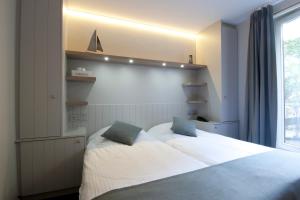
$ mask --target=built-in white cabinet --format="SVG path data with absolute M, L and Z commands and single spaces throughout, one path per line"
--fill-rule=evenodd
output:
M 20 114 L 20 129 L 19 138 L 35 138 L 61 136 L 62 110 L 62 102 L 61 98 L 62 84 L 62 9 L 62 0 L 21 0 L 20 27 Z
M 20 174 L 21 196 L 25 196 L 61 190 L 80 186 L 82 173 L 82 165 L 85 146 L 85 137 L 71 137 L 67 138 L 50 139 L 46 140 L 36 141 L 21 142 L 19 147 L 20 153 L 20 163 L 21 167 Z
M 63 16 L 63 0 L 22 0 L 20 3 L 20 57 L 19 61 L 20 93 L 20 110 L 19 131 L 17 140 L 18 144 L 18 153 L 20 196 L 23 198 L 33 195 L 47 194 L 65 190 L 79 186 L 81 181 L 83 156 L 85 145 L 85 136 L 62 137 L 62 110 L 63 52 L 62 32 Z
M 211 25 L 200 33 L 201 37 L 197 41 L 197 62 L 207 65 L 208 71 L 200 74 L 200 80 L 207 83 L 207 114 L 203 116 L 206 117 L 210 120 L 222 122 L 229 121 L 238 121 L 238 62 L 237 54 L 238 50 L 237 47 L 238 37 L 236 27 L 220 21 Z
M 209 132 L 216 133 L 225 136 L 234 138 L 238 138 L 238 122 L 204 122 L 196 121 L 197 127 L 198 129 L 203 130 Z
M 238 52 L 237 47 L 238 37 L 236 27 L 223 23 L 221 25 L 221 71 L 222 89 L 221 114 L 220 121 L 233 121 L 238 120 L 238 62 L 238 56 L 237 58 Z

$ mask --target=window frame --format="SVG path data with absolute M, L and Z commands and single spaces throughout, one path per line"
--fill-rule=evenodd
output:
M 284 83 L 284 69 L 283 50 L 282 33 L 281 28 L 284 23 L 287 23 L 299 17 L 300 17 L 300 7 L 296 7 L 296 8 L 288 12 L 285 12 L 281 15 L 274 16 L 275 40 L 276 52 L 277 72 L 277 76 L 278 98 L 278 106 L 277 129 L 277 140 L 276 147 L 278 148 L 287 150 L 300 152 L 300 146 L 289 144 L 285 142 L 285 122 L 284 124 L 285 114 Z

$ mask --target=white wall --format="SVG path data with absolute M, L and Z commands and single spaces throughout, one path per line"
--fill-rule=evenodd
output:
M 208 72 L 200 74 L 200 78 L 204 80 L 208 83 L 208 119 L 215 121 L 237 121 L 238 117 L 237 116 L 238 111 L 237 106 L 238 91 L 237 86 L 238 81 L 237 70 L 237 32 L 235 27 L 219 21 L 211 25 L 199 34 L 202 36 L 197 40 L 196 46 L 197 52 L 197 62 L 202 63 L 208 66 Z
M 221 66 L 222 68 L 221 47 L 221 22 L 217 22 L 201 32 L 201 37 L 197 41 L 196 45 L 197 57 L 197 63 L 201 63 L 208 66 L 208 71 L 200 75 L 201 79 L 208 83 L 208 114 L 208 119 L 215 121 L 221 121 L 221 108 L 222 86 L 222 74 Z
M 17 198 L 17 175 L 16 158 L 15 133 L 15 63 L 15 48 L 16 42 L 15 38 L 16 14 L 16 0 L 0 0 L 0 25 L 1 29 L 0 34 L 0 92 L 1 95 L 0 100 L 0 200 L 12 200 Z
M 195 55 L 195 40 L 155 33 L 119 26 L 104 24 L 97 21 L 73 16 L 69 16 L 65 14 L 64 26 L 66 26 L 66 35 L 67 39 L 66 44 L 66 50 L 86 51 L 91 37 L 95 29 L 97 30 L 105 54 L 119 55 L 122 56 L 142 58 L 158 60 L 162 60 L 180 62 L 188 62 L 188 55 Z

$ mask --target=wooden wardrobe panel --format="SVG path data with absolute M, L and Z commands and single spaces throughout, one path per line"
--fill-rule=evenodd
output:
M 48 18 L 48 31 L 49 37 L 47 37 L 48 48 L 47 73 L 48 77 L 47 78 L 48 89 L 47 87 L 48 95 L 48 122 L 48 128 L 47 126 L 49 136 L 57 135 L 57 133 L 61 133 L 62 119 L 62 57 L 63 53 L 62 36 L 62 24 L 63 18 L 62 14 L 63 4 L 62 0 L 48 0 L 49 5 Z
M 21 178 L 21 194 L 31 194 L 33 190 L 33 158 L 32 154 L 33 150 L 33 145 L 32 147 L 31 143 L 23 143 L 20 147 L 20 160 L 21 168 L 20 166 Z
M 45 160 L 45 165 L 44 176 L 47 181 L 44 182 L 44 187 L 46 191 L 50 191 L 54 189 L 55 189 L 55 187 L 57 179 L 55 172 L 55 146 L 56 140 L 46 140 L 48 141 L 44 141 L 45 150 L 44 155 L 46 159 Z
M 45 146 L 45 142 L 43 141 L 37 141 L 32 143 L 32 150 L 33 166 L 33 178 L 32 176 L 33 182 L 33 193 L 39 193 L 40 191 L 44 191 L 46 180 L 44 178 L 48 176 L 45 174 L 45 162 L 47 159 L 47 157 L 45 157 L 45 150 L 46 152 Z
M 24 1 L 21 1 L 21 23 L 20 46 L 20 138 L 30 138 L 34 137 L 34 83 L 35 85 L 34 76 L 34 41 L 35 41 L 34 34 L 34 23 L 32 23 L 35 18 L 35 0 L 28 0 Z
M 54 174 L 52 175 L 56 177 L 55 182 L 52 189 L 54 190 L 58 190 L 63 188 L 67 188 L 65 186 L 65 179 L 70 178 L 69 176 L 66 176 L 66 170 L 69 170 L 67 166 L 64 164 L 67 162 L 65 158 L 66 158 L 65 151 L 66 148 L 70 148 L 65 142 L 65 139 L 60 139 L 62 140 L 57 140 L 54 144 L 54 149 L 55 149 L 54 153 L 55 159 L 54 163 L 52 163 L 53 170 Z M 60 178 L 62 177 L 68 177 L 66 178 Z
M 81 181 L 83 156 L 85 145 L 85 141 L 84 137 L 77 137 L 73 138 L 62 138 L 40 141 L 24 142 L 20 143 L 21 147 L 20 146 L 21 186 L 21 195 L 25 196 L 60 190 L 77 187 L 79 186 Z
M 73 145 L 74 149 L 74 173 L 73 171 L 74 182 L 76 185 L 80 185 L 81 183 L 82 178 L 83 162 L 83 154 L 82 145 L 85 146 L 85 138 L 81 137 L 82 138 L 74 138 L 74 141 L 75 145 Z
M 62 106 L 61 94 L 62 86 L 62 55 L 63 51 L 62 46 L 62 0 L 23 0 L 21 7 L 21 22 L 20 67 L 20 138 L 33 138 L 61 136 Z
M 47 70 L 48 66 L 47 59 L 48 50 L 47 52 L 48 44 L 46 41 L 45 43 L 45 38 L 48 38 L 48 31 L 47 20 L 49 16 L 48 9 L 48 0 L 36 0 L 35 3 L 36 7 L 35 11 L 34 26 L 35 30 L 34 35 L 35 40 L 34 43 L 34 60 L 35 58 L 34 67 L 34 78 L 35 82 L 34 87 L 34 114 L 35 112 L 34 125 L 35 127 L 34 132 L 36 137 L 45 137 L 48 135 L 47 132 Z

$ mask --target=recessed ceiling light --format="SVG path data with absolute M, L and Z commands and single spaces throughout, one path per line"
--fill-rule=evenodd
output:
M 109 57 L 105 56 L 107 57 L 104 57 L 105 62 L 106 61 L 109 61 Z
M 182 64 L 179 66 L 182 68 L 184 68 L 184 65 Z
M 129 59 L 129 63 L 133 63 L 134 61 L 131 59 Z
M 163 64 L 162 62 L 162 66 L 166 66 L 166 65 L 165 61 Z

